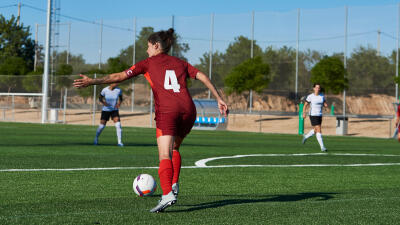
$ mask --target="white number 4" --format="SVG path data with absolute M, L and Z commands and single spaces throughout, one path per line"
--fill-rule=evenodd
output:
M 171 90 L 171 89 L 175 92 L 180 92 L 180 86 L 177 80 L 177 78 L 174 70 L 166 70 L 165 78 L 164 83 L 164 88 L 167 90 Z

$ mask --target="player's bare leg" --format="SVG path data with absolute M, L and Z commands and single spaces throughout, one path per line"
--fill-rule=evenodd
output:
M 116 128 L 116 132 L 117 136 L 118 146 L 122 147 L 124 146 L 122 142 L 122 129 L 120 121 L 120 117 L 117 116 L 113 118 L 114 124 Z
M 324 145 L 321 132 L 321 125 L 316 125 L 314 128 L 315 134 L 316 132 L 316 137 L 321 148 L 321 151 L 326 152 L 327 150 Z
M 98 138 L 102 132 L 106 125 L 107 121 L 105 120 L 100 120 L 100 123 L 96 131 L 96 135 L 94 141 L 94 145 L 97 145 L 98 143 Z
M 172 157 L 172 150 L 175 137 L 169 135 L 165 135 L 157 138 L 157 142 L 158 146 L 160 163 L 159 168 L 160 185 L 163 192 L 163 194 L 156 207 L 150 210 L 150 212 L 162 212 L 166 208 L 176 203 L 176 198 L 172 191 L 173 168 L 171 159 Z

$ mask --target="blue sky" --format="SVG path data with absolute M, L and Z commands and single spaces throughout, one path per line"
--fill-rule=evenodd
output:
M 359 45 L 377 47 L 377 29 L 383 32 L 380 37 L 382 54 L 389 54 L 395 47 L 395 41 L 398 11 L 398 1 L 390 0 L 346 0 L 331 1 L 325 0 L 305 0 L 301 1 L 289 0 L 272 1 L 252 0 L 241 1 L 235 0 L 213 0 L 191 1 L 177 0 L 163 1 L 157 0 L 149 1 L 107 0 L 58 0 L 60 4 L 60 14 L 88 21 L 99 22 L 101 18 L 106 25 L 122 27 L 125 29 L 113 29 L 104 27 L 102 57 L 103 62 L 109 57 L 116 56 L 120 50 L 133 42 L 133 33 L 127 29 L 133 29 L 133 18 L 137 16 L 137 26 L 138 32 L 142 26 L 153 26 L 156 30 L 170 28 L 173 14 L 175 17 L 175 27 L 183 42 L 189 43 L 191 49 L 187 54 L 189 61 L 196 64 L 200 57 L 209 50 L 210 28 L 210 14 L 215 12 L 213 50 L 224 51 L 229 43 L 236 37 L 242 35 L 251 38 L 251 11 L 255 10 L 255 38 L 257 43 L 264 47 L 271 45 L 278 48 L 284 45 L 295 47 L 297 19 L 297 8 L 301 8 L 300 31 L 300 50 L 313 49 L 322 51 L 327 54 L 343 51 L 343 38 L 339 38 L 344 34 L 344 6 L 349 5 L 349 52 Z M 60 17 L 62 23 L 71 22 L 71 54 L 82 54 L 89 64 L 99 62 L 100 30 L 98 25 L 80 22 L 71 18 Z M 0 13 L 7 18 L 17 13 L 17 7 L 12 5 L 22 2 L 21 20 L 24 24 L 31 26 L 31 33 L 35 32 L 35 23 L 46 24 L 46 14 L 39 10 L 47 8 L 47 0 L 1 0 L 0 5 Z M 62 51 L 67 41 L 67 31 L 66 26 L 60 26 L 59 46 Z M 39 27 L 39 43 L 44 44 L 44 27 Z

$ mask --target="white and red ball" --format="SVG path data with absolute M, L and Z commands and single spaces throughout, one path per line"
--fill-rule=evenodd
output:
M 148 174 L 140 174 L 134 179 L 133 184 L 133 189 L 136 194 L 140 196 L 148 196 L 152 195 L 155 191 L 157 186 L 156 182 L 152 176 Z

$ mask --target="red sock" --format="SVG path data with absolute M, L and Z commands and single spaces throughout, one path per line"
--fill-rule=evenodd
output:
M 172 184 L 177 183 L 179 179 L 179 177 L 181 166 L 181 157 L 179 151 L 175 150 L 173 150 L 172 158 L 173 170 L 173 175 Z
M 165 159 L 160 162 L 158 171 L 160 180 L 160 185 L 163 192 L 163 195 L 165 195 L 172 191 L 172 184 L 173 172 L 172 161 L 169 159 Z

